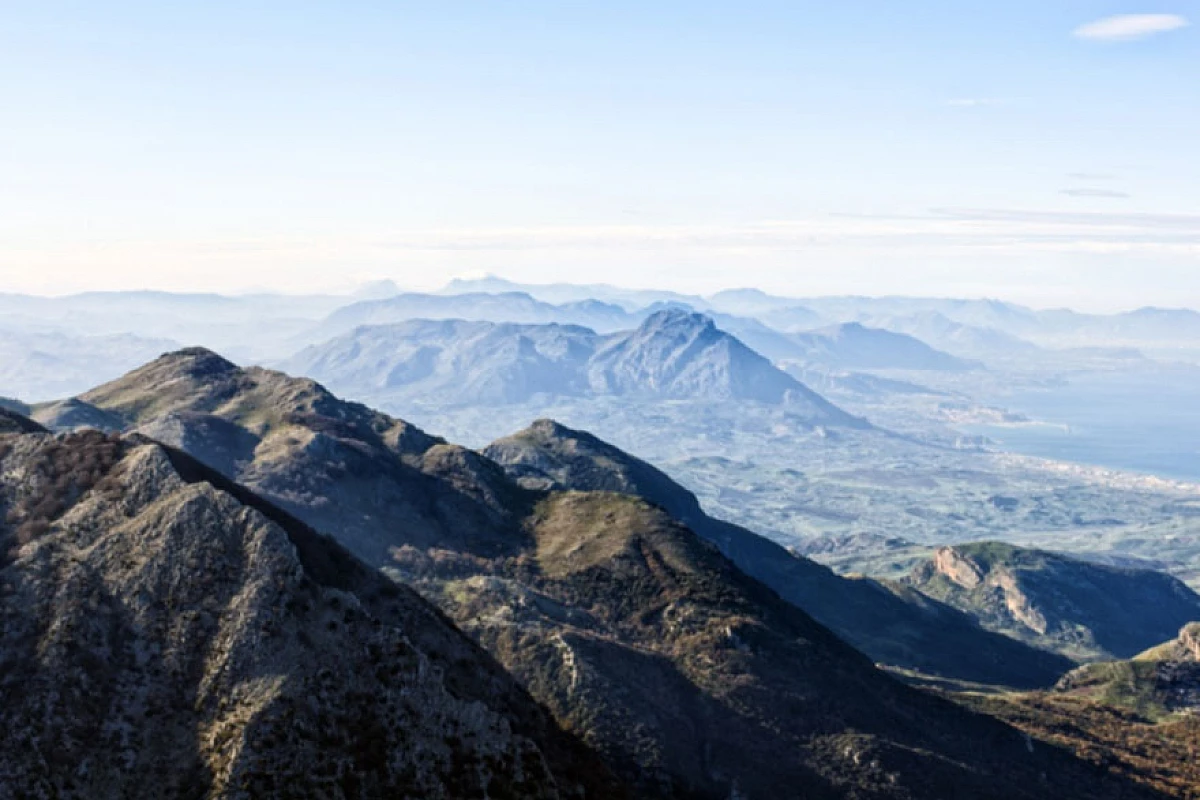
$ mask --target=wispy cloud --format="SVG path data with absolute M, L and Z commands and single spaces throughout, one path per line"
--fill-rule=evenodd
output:
M 543 282 L 561 278 L 564 263 L 581 275 L 610 276 L 616 269 L 625 281 L 678 280 L 682 264 L 692 279 L 727 285 L 730 264 L 794 275 L 797 263 L 825 265 L 824 273 L 846 291 L 841 265 L 861 265 L 860 279 L 880 287 L 878 264 L 943 264 L 951 277 L 965 264 L 990 264 L 1005 275 L 1018 268 L 1039 269 L 1051 258 L 1118 257 L 1193 277 L 1200 262 L 1200 215 L 1089 210 L 949 207 L 899 215 L 849 214 L 706 224 L 634 224 L 383 229 L 307 237 L 267 237 L 255 239 L 103 240 L 8 247 L 0 255 L 0 285 L 45 293 L 114 286 L 115 275 L 123 286 L 162 286 L 164 262 L 173 265 L 169 285 L 200 291 L 246 287 L 250 284 L 288 286 L 295 291 L 349 289 L 341 270 L 348 264 L 402 278 L 410 286 L 432 288 L 449 272 L 520 265 L 526 276 L 540 275 Z M 93 266 L 94 282 L 77 267 L 85 263 Z
M 1073 33 L 1077 38 L 1100 41 L 1126 41 L 1139 39 L 1184 28 L 1190 24 L 1186 18 L 1173 14 L 1133 14 L 1107 17 L 1079 26 Z
M 1069 188 L 1061 190 L 1061 194 L 1075 197 L 1092 198 L 1128 199 L 1132 196 L 1127 193 L 1114 190 L 1091 188 Z

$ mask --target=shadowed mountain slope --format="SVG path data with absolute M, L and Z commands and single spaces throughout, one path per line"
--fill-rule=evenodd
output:
M 875 660 L 891 665 L 961 680 L 1025 687 L 1048 686 L 1073 663 L 982 629 L 961 612 L 893 582 L 844 577 L 749 530 L 704 514 L 695 496 L 658 469 L 585 432 L 573 430 L 549 420 L 539 420 L 524 431 L 491 444 L 483 453 L 504 466 L 517 481 L 532 488 L 614 491 L 646 498 L 711 542 L 742 569 L 821 621 Z
M 587 393 L 586 365 L 602 338 L 590 329 L 574 326 L 498 323 L 455 320 L 415 320 L 395 325 L 363 327 L 321 345 L 305 349 L 282 365 L 289 371 L 313 376 L 338 387 L 347 387 L 364 396 L 385 395 L 407 397 L 416 400 L 436 398 L 440 404 L 492 404 L 522 402 L 537 394 L 578 395 Z
M 414 319 L 487 321 L 500 323 L 581 325 L 600 331 L 619 330 L 636 323 L 636 319 L 619 306 L 593 299 L 585 299 L 558 304 L 543 302 L 522 291 L 506 291 L 497 293 L 475 292 L 441 295 L 406 293 L 383 299 L 356 303 L 336 310 L 320 326 L 331 335 L 366 325 L 388 325 Z
M 912 336 L 850 322 L 794 335 L 792 339 L 804 349 L 804 361 L 838 369 L 884 369 L 950 371 L 963 371 L 979 366 L 978 362 L 970 362 L 933 348 Z
M 45 432 L 44 428 L 34 421 L 17 412 L 6 407 L 0 405 L 0 433 L 24 433 Z
M 639 795 L 686 797 L 1023 797 L 1122 796 L 1127 789 L 994 723 L 890 679 L 811 618 L 750 577 L 660 509 L 632 496 L 600 492 L 554 492 L 543 498 L 527 521 L 535 543 L 517 559 L 487 562 L 406 551 L 395 570 L 434 597 L 571 728 L 604 753 L 619 772 L 634 781 Z
M 622 791 L 595 757 L 568 735 L 492 660 L 415 593 L 388 581 L 324 536 L 185 455 L 138 436 L 122 437 L 91 431 L 55 436 L 42 433 L 0 434 L 0 701 L 0 797 L 411 797 L 609 797 Z
M 1200 643 L 1200 623 L 1185 625 L 1177 637 L 1130 660 L 1089 664 L 1066 675 L 1052 692 L 992 696 L 962 695 L 960 701 L 1005 720 L 1039 738 L 1055 742 L 1115 774 L 1127 776 L 1172 797 L 1194 799 L 1200 786 L 1200 764 L 1195 757 L 1200 744 Z
M 925 594 L 941 600 L 971 615 L 988 628 L 1080 660 L 1127 658 L 1173 635 L 1184 623 L 1200 619 L 1200 597 L 1179 579 L 1159 571 L 1094 564 L 1058 554 L 991 542 L 941 547 L 930 560 L 917 568 L 907 582 Z
M 30 407 L 26 404 L 16 399 L 7 397 L 0 397 L 0 410 L 5 410 L 20 415 L 28 415 L 30 412 Z

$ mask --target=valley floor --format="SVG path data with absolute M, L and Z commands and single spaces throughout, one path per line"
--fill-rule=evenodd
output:
M 573 427 L 585 429 L 657 465 L 697 494 L 708 513 L 740 524 L 840 570 L 893 578 L 904 574 L 936 545 L 989 539 L 1070 552 L 1110 563 L 1133 563 L 1167 570 L 1200 587 L 1200 485 L 1157 477 L 1017 455 L 956 442 L 952 429 L 931 423 L 919 431 L 811 429 L 782 409 L 748 404 L 732 408 L 676 402 L 639 405 L 614 399 L 564 400 L 486 408 L 433 409 L 390 403 L 384 398 L 363 398 L 429 429 L 444 431 L 452 439 L 478 447 L 539 417 L 551 417 Z

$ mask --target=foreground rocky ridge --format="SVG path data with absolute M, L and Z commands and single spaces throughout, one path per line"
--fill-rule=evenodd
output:
M 672 798 L 779 797 L 1134 797 L 1139 793 L 1052 748 L 1033 743 L 1011 729 L 895 682 L 799 609 L 751 578 L 665 511 L 627 493 L 568 492 L 515 483 L 496 462 L 357 405 L 340 402 L 317 384 L 264 370 L 241 369 L 204 350 L 173 353 L 82 398 L 139 430 L 169 439 L 334 536 L 371 563 L 418 587 L 471 633 L 571 730 L 591 744 L 640 796 Z
M 293 518 L 186 456 L 138 436 L 119 437 L 92 431 L 55 437 L 28 426 L 14 433 L 7 414 L 0 419 L 0 609 L 0 797 L 129 797 L 609 797 L 623 793 L 605 768 L 580 744 L 565 734 L 505 672 L 411 590 L 396 586 Z

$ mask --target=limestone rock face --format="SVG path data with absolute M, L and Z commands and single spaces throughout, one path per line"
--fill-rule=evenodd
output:
M 284 797 L 607 797 L 621 792 L 590 753 L 564 733 L 498 666 L 410 590 L 394 586 L 322 536 L 183 455 L 145 439 L 88 432 L 55 437 L 37 432 L 0 434 L 0 687 L 0 797 Z
M 1086 562 L 1069 556 L 994 542 L 980 542 L 942 547 L 915 569 L 906 582 L 920 592 L 942 601 L 975 618 L 984 627 L 1081 662 L 1127 658 L 1174 635 L 1184 623 L 1200 618 L 1200 597 L 1178 578 L 1153 570 L 1111 566 Z
M 1180 633 L 1179 639 L 1180 645 L 1186 654 L 1186 656 L 1192 660 L 1200 662 L 1200 623 L 1191 623 L 1183 628 Z
M 945 576 L 954 583 L 967 589 L 973 589 L 980 585 L 983 579 L 983 575 L 978 565 L 972 560 L 963 556 L 956 550 L 950 547 L 941 547 L 935 552 L 933 564 L 935 570 Z
M 1055 692 L 1103 699 L 1115 705 L 1131 707 L 1144 714 L 1159 715 L 1180 712 L 1200 713 L 1200 622 L 1185 624 L 1176 638 L 1141 653 L 1129 660 L 1091 664 L 1075 669 L 1063 676 L 1055 687 Z

